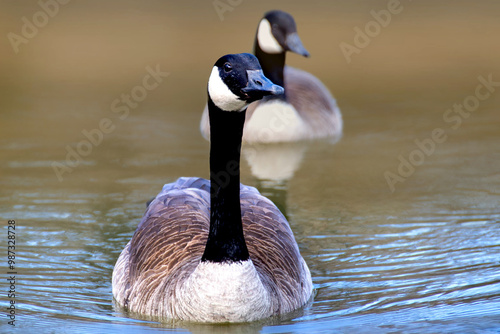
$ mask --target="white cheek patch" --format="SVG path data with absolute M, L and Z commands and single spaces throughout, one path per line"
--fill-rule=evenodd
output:
M 278 54 L 284 52 L 284 50 L 278 42 L 272 33 L 271 25 L 267 19 L 262 19 L 259 25 L 257 36 L 258 42 L 261 49 L 265 52 L 271 54 Z
M 219 74 L 219 69 L 215 66 L 214 66 L 211 73 L 208 84 L 208 92 L 212 100 L 216 106 L 222 110 L 227 111 L 241 111 L 246 108 L 248 104 L 244 101 L 240 100 L 238 96 L 233 93 L 222 80 Z

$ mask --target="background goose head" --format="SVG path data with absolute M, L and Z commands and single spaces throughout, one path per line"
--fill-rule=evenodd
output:
M 285 12 L 278 10 L 274 10 L 266 13 L 260 22 L 258 28 L 255 43 L 255 51 L 259 49 L 263 52 L 269 54 L 284 54 L 287 50 L 296 53 L 305 57 L 309 57 L 309 53 L 304 47 L 298 34 L 295 22 L 292 16 Z
M 208 83 L 208 91 L 209 107 L 211 102 L 219 109 L 223 111 L 233 111 L 240 112 L 246 109 L 250 103 L 261 99 L 265 96 L 283 94 L 284 90 L 281 86 L 276 85 L 267 78 L 265 76 L 258 60 L 254 55 L 245 53 L 233 54 L 226 55 L 218 59 L 213 68 Z

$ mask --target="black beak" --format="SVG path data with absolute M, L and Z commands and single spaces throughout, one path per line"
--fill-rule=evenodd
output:
M 271 82 L 268 78 L 264 76 L 262 70 L 247 70 L 248 82 L 246 87 L 240 90 L 244 93 L 248 101 L 255 101 L 261 99 L 265 96 L 270 95 L 280 95 L 284 93 L 284 88 Z
M 295 32 L 296 33 L 289 34 L 286 38 L 286 44 L 289 50 L 297 54 L 301 55 L 305 57 L 309 57 L 310 55 L 303 45 L 301 40 L 298 34 Z

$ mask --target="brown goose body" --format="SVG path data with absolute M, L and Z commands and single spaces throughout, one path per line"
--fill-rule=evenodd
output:
M 336 137 L 341 135 L 343 125 L 341 112 L 330 92 L 319 79 L 307 72 L 290 66 L 284 66 L 284 86 L 286 94 L 284 99 L 268 98 L 253 103 L 248 109 L 243 140 L 250 143 L 286 142 L 290 141 L 311 140 L 329 137 Z
M 167 184 L 149 206 L 134 235 L 119 257 L 113 273 L 113 294 L 117 302 L 133 312 L 166 318 L 191 320 L 189 307 L 179 306 L 188 303 L 178 291 L 199 264 L 207 241 L 210 222 L 210 181 L 199 178 L 180 178 L 175 183 Z M 261 280 L 271 299 L 271 307 L 268 316 L 287 313 L 305 304 L 311 296 L 312 288 L 310 272 L 300 253 L 289 224 L 276 206 L 252 187 L 241 185 L 240 190 L 241 212 L 245 239 L 251 259 Z M 222 315 L 210 314 L 220 321 L 229 321 Z M 200 321 L 204 321 L 204 315 L 199 314 Z M 202 312 L 201 306 L 197 304 L 197 310 Z

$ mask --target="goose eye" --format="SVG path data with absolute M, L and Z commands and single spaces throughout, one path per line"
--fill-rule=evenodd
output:
M 232 67 L 230 63 L 225 63 L 224 66 L 224 71 L 226 72 L 230 72 L 232 69 Z

